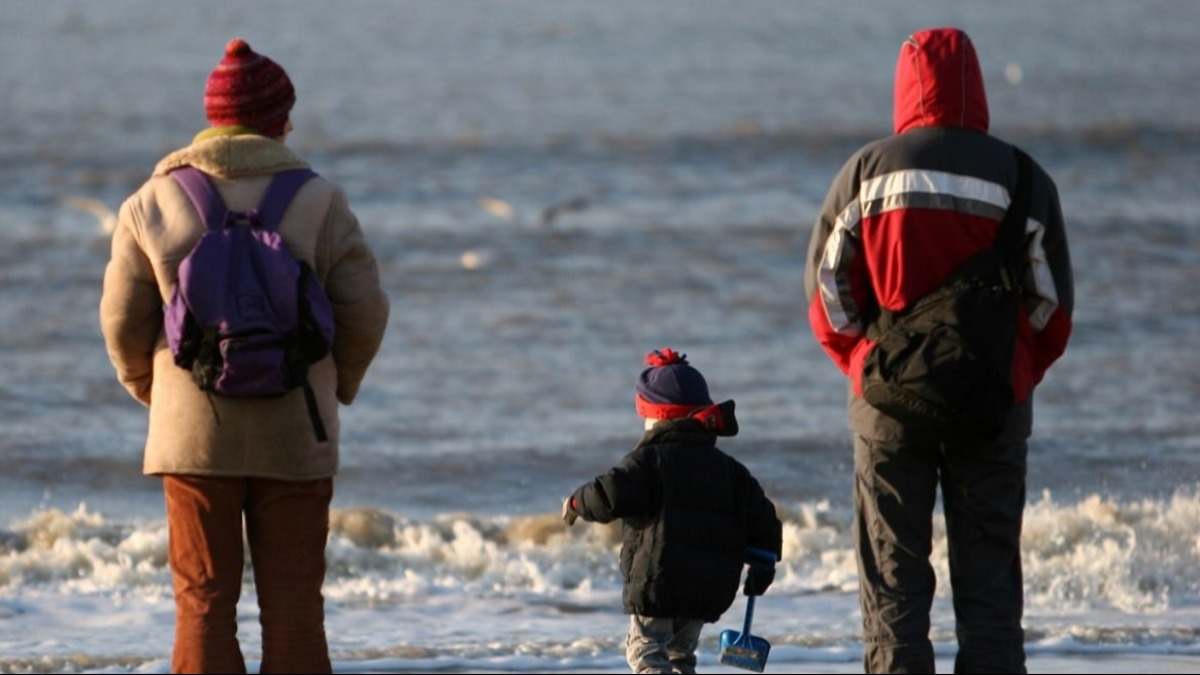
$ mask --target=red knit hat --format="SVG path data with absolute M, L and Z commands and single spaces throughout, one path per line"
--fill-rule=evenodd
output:
M 248 127 L 268 137 L 278 137 L 283 135 L 295 97 L 293 85 L 283 68 L 270 59 L 253 51 L 244 39 L 235 38 L 227 44 L 224 57 L 212 72 L 207 80 L 204 101 L 207 118 L 213 126 L 229 126 L 238 125 Z

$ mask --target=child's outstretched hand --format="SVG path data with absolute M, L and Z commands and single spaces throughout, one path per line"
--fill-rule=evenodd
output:
M 570 495 L 564 499 L 562 510 L 562 518 L 568 527 L 573 526 L 579 515 L 572 509 Z

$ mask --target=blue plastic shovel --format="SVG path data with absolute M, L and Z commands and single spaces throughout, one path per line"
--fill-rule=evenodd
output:
M 721 648 L 719 658 L 721 664 L 760 673 L 764 671 L 770 651 L 770 643 L 761 637 L 754 636 L 750 633 L 756 596 L 748 596 L 746 614 L 743 629 L 741 633 L 731 629 L 724 630 L 720 635 Z

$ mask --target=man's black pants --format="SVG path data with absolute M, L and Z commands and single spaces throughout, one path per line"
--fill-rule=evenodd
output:
M 860 598 L 864 627 L 865 669 L 870 673 L 934 673 L 929 614 L 935 590 L 935 575 L 930 562 L 933 512 L 939 481 L 942 487 L 949 549 L 949 563 L 959 649 L 955 664 L 955 672 L 1025 673 L 1022 627 L 1023 593 L 1019 544 L 1025 500 L 1026 445 L 1024 441 L 971 449 L 935 444 L 885 443 L 855 436 L 855 534 L 860 582 Z

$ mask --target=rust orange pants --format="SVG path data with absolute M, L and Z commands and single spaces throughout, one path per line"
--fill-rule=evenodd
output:
M 332 479 L 296 482 L 251 478 L 228 478 L 172 475 L 163 476 L 169 531 L 169 556 L 177 609 L 172 671 L 178 673 L 245 673 L 245 665 L 237 639 L 237 604 L 241 593 L 244 564 L 243 519 L 252 562 L 262 630 L 262 673 L 328 673 L 331 669 L 324 630 L 323 585 Z

